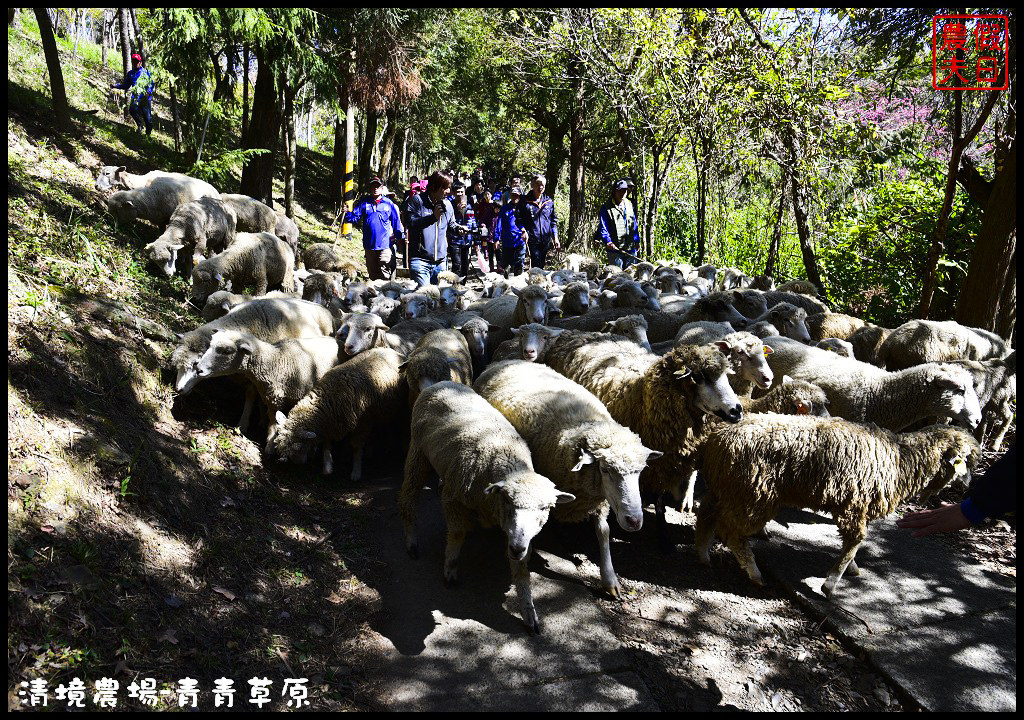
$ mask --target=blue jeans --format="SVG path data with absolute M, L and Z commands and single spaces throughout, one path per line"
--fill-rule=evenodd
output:
M 147 134 L 151 133 L 152 126 L 151 115 L 151 100 L 147 94 L 132 97 L 129 107 L 129 112 L 131 116 L 135 121 L 137 128 L 141 131 L 144 124 Z
M 445 258 L 440 258 L 436 264 L 429 260 L 425 260 L 420 258 L 410 258 L 410 274 L 412 278 L 416 280 L 418 287 L 430 284 L 438 285 L 438 274 L 444 270 L 445 266 Z
M 535 237 L 530 236 L 528 243 L 531 260 L 531 267 L 536 268 L 543 269 L 546 261 L 546 257 L 552 242 L 551 236 Z
M 624 270 L 638 261 L 611 248 L 607 248 L 607 255 L 609 264 L 615 265 Z
M 525 247 L 522 246 L 517 248 L 507 247 L 503 245 L 501 248 L 501 263 L 505 270 L 506 278 L 511 270 L 511 275 L 519 275 L 523 273 L 525 258 Z

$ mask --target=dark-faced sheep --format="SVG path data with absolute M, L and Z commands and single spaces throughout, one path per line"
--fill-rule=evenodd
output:
M 193 266 L 205 259 L 208 249 L 218 253 L 232 244 L 235 238 L 235 212 L 219 198 L 203 197 L 197 200 L 180 205 L 172 214 L 165 231 L 154 241 L 144 247 L 151 262 L 170 277 L 175 273 L 179 250 L 185 250 L 187 274 L 190 274 Z
M 732 298 L 725 293 L 713 293 L 707 297 L 699 299 L 686 314 L 683 318 L 684 323 L 700 321 L 727 322 L 737 329 L 744 329 L 749 322 L 747 318 L 737 311 L 732 302 Z

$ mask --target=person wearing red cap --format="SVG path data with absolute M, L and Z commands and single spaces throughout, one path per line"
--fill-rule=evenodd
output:
M 144 126 L 147 137 L 152 133 L 151 107 L 154 85 L 151 73 L 144 67 L 141 55 L 134 53 L 131 57 L 134 68 L 126 74 L 122 82 L 114 84 L 112 88 L 125 90 L 129 91 L 130 100 L 129 111 L 136 124 L 137 130 L 141 133 Z
M 388 191 L 380 177 L 374 177 L 369 181 L 370 193 L 359 200 L 354 209 L 346 214 L 345 222 L 359 225 L 362 230 L 364 251 L 368 274 L 371 280 L 392 278 L 396 264 L 393 249 L 396 239 L 403 238 L 404 232 L 399 209 L 392 200 L 387 197 Z

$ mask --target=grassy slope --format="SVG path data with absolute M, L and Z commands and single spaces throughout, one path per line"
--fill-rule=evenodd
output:
M 96 47 L 81 47 L 78 60 L 62 47 L 61 60 L 76 125 L 64 133 L 51 126 L 47 74 L 34 22 L 22 12 L 17 29 L 9 29 L 8 214 L 8 434 L 9 693 L 23 680 L 45 678 L 51 690 L 77 676 L 88 684 L 108 676 L 126 686 L 138 677 L 153 677 L 163 686 L 191 676 L 208 689 L 219 676 L 234 678 L 240 695 L 247 694 L 245 680 L 258 674 L 275 680 L 274 706 L 279 707 L 282 677 L 309 677 L 315 709 L 361 708 L 366 698 L 365 635 L 377 595 L 363 581 L 375 571 L 357 539 L 374 519 L 363 496 L 295 469 L 263 469 L 258 445 L 231 427 L 241 407 L 239 391 L 228 382 L 175 400 L 166 363 L 175 335 L 201 323 L 185 302 L 185 280 L 156 277 L 145 268 L 140 249 L 160 232 L 147 224 L 116 229 L 96 201 L 90 167 L 123 163 L 133 170 L 184 170 L 161 121 L 151 141 L 137 136 L 107 102 L 105 89 L 118 75 L 100 66 Z M 303 243 L 332 239 L 330 210 L 316 193 L 329 171 L 329 157 L 305 151 L 300 158 L 297 187 Z M 168 106 L 158 94 L 155 105 L 158 115 Z M 345 248 L 359 258 L 358 242 Z

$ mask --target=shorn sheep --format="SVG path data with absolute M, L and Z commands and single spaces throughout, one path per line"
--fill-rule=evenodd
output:
M 818 313 L 806 316 L 806 324 L 812 340 L 817 341 L 827 338 L 835 338 L 846 340 L 857 330 L 866 326 L 865 322 L 858 318 L 840 313 Z
M 610 507 L 622 529 L 632 532 L 641 529 L 643 517 L 638 478 L 649 461 L 663 454 L 645 447 L 637 434 L 614 421 L 601 401 L 583 387 L 547 367 L 518 361 L 493 364 L 474 384 L 474 389 L 504 415 L 529 445 L 537 471 L 553 481 L 559 490 L 573 494 L 576 500 L 555 507 L 553 518 L 560 521 L 575 522 L 592 519 L 599 544 L 599 564 L 603 587 L 614 597 L 620 597 L 619 582 L 612 565 L 607 517 Z
M 239 374 L 253 383 L 265 407 L 268 417 L 268 439 L 276 430 L 276 413 L 289 410 L 310 391 L 318 380 L 341 359 L 337 340 L 330 337 L 288 339 L 271 344 L 263 341 L 248 332 L 235 330 L 219 330 L 212 335 L 209 348 L 196 365 L 196 374 L 200 379 Z
M 489 300 L 480 314 L 487 322 L 502 329 L 497 333 L 496 339 L 500 341 L 510 339 L 512 334 L 510 329 L 529 322 L 548 324 L 549 316 L 552 306 L 547 291 L 537 285 L 530 285 L 522 289 L 511 288 L 511 294 Z
M 447 586 L 458 583 L 458 559 L 466 536 L 476 519 L 485 526 L 499 525 L 506 536 L 508 561 L 519 599 L 522 617 L 531 634 L 541 632 L 540 618 L 533 603 L 528 562 L 533 540 L 547 522 L 551 510 L 558 504 L 574 501 L 573 495 L 559 491 L 551 480 L 535 472 L 529 447 L 512 426 L 497 410 L 470 388 L 456 383 L 444 382 L 431 386 L 421 394 L 412 411 L 411 436 L 399 499 L 399 508 L 405 530 L 406 546 L 410 555 L 417 558 L 416 507 L 419 493 L 429 480 L 432 469 L 440 478 L 440 494 L 448 531 L 443 576 Z
M 659 494 L 657 509 L 657 531 L 663 548 L 668 545 L 664 493 L 669 491 L 678 499 L 681 494 L 680 482 L 696 472 L 695 454 L 711 413 L 729 422 L 737 422 L 742 415 L 742 407 L 727 380 L 728 359 L 716 348 L 708 345 L 698 346 L 684 345 L 659 358 L 631 342 L 595 333 L 564 332 L 548 350 L 545 363 L 589 390 L 605 403 L 614 419 L 638 433 L 646 446 L 660 449 L 665 455 L 650 465 L 641 478 L 642 488 Z
M 744 329 L 749 322 L 748 318 L 737 311 L 733 304 L 732 299 L 727 293 L 717 292 L 697 300 L 683 318 L 683 322 L 687 323 L 699 321 L 727 322 L 737 329 Z
M 975 436 L 979 441 L 987 440 L 992 449 L 998 451 L 1015 415 L 1016 391 L 1016 353 L 1014 349 L 1007 357 L 984 361 L 954 361 L 947 364 L 962 367 L 971 375 L 982 409 L 982 423 L 978 426 Z
M 318 305 L 297 299 L 270 298 L 255 300 L 239 305 L 223 316 L 181 336 L 172 356 L 172 362 L 177 374 L 175 386 L 176 392 L 188 393 L 198 380 L 195 366 L 200 357 L 206 352 L 214 332 L 227 329 L 246 331 L 264 341 L 273 343 L 292 338 L 303 337 L 330 336 L 333 332 L 333 320 L 329 311 Z
M 647 323 L 646 331 L 649 343 L 663 342 L 672 339 L 684 323 L 682 317 L 672 312 L 633 309 L 629 308 L 615 308 L 606 310 L 593 310 L 582 316 L 552 319 L 550 323 L 544 323 L 560 328 L 585 331 L 599 331 L 607 324 L 630 315 L 638 315 L 644 318 Z
M 503 342 L 495 351 L 492 358 L 492 363 L 503 360 L 520 359 L 529 362 L 542 362 L 548 348 L 563 330 L 556 328 L 552 328 L 536 323 L 527 323 L 512 329 L 514 339 Z
M 236 229 L 245 232 L 269 232 L 276 235 L 277 216 L 273 209 L 262 202 L 247 195 L 237 194 L 221 194 L 219 199 L 234 211 L 236 218 Z
M 128 173 L 125 166 L 104 166 L 99 170 L 95 186 L 98 191 L 113 191 L 137 189 L 149 186 L 158 179 L 165 179 L 175 182 L 184 187 L 191 187 L 193 193 L 197 193 L 193 199 L 205 196 L 217 197 L 219 194 L 213 186 L 200 179 L 178 173 L 155 170 L 141 175 Z
M 245 287 L 251 287 L 256 295 L 264 295 L 270 287 L 279 287 L 287 291 L 295 291 L 294 260 L 291 249 L 272 233 L 237 233 L 234 243 L 223 252 L 199 263 L 192 271 L 191 298 L 202 305 L 209 295 L 221 289 L 241 290 Z
M 106 201 L 108 210 L 121 224 L 139 218 L 160 226 L 165 226 L 178 206 L 206 196 L 216 197 L 220 194 L 208 183 L 185 176 L 178 177 L 162 176 L 139 188 L 115 192 Z
M 421 392 L 437 382 L 451 381 L 467 385 L 473 381 L 472 361 L 468 345 L 463 335 L 458 331 L 451 329 L 440 329 L 429 332 L 420 339 L 410 354 L 404 368 L 409 389 L 409 404 L 411 408 Z
M 1002 357 L 1010 351 L 1004 340 L 990 331 L 967 327 L 953 321 L 912 320 L 894 329 L 878 347 L 878 359 L 889 370 L 898 370 L 929 362 L 942 362 L 954 360 L 974 360 L 979 361 Z
M 144 247 L 150 260 L 168 276 L 174 276 L 179 249 L 187 248 L 190 261 L 185 266 L 189 274 L 193 266 L 205 258 L 207 249 L 218 252 L 232 244 L 235 238 L 235 215 L 233 210 L 218 198 L 205 197 L 180 205 L 172 214 L 165 230 L 156 240 Z
M 398 418 L 403 416 L 407 399 L 406 384 L 400 369 L 403 357 L 388 348 L 378 348 L 366 352 L 328 371 L 286 417 L 281 413 L 277 415 L 278 433 L 268 441 L 266 451 L 268 456 L 299 462 L 304 460 L 313 442 L 324 443 L 323 474 L 330 474 L 334 469 L 329 443 L 348 438 L 354 451 L 351 479 L 355 483 L 361 479 L 363 450 L 372 432 L 383 427 L 392 428 Z
M 316 243 L 305 247 L 302 251 L 302 259 L 306 269 L 311 270 L 316 269 L 326 271 L 345 271 L 345 266 L 349 264 L 342 255 L 339 247 L 330 243 Z
M 857 422 L 872 423 L 897 432 L 920 420 L 933 417 L 951 418 L 973 427 L 977 426 L 981 418 L 979 401 L 968 371 L 954 366 L 932 363 L 896 372 L 889 372 L 863 362 L 842 357 L 826 350 L 806 346 L 786 338 L 776 337 L 764 339 L 775 351 L 767 359 L 776 376 L 787 375 L 814 383 L 823 389 L 830 400 L 830 411 L 833 415 Z
M 698 511 L 695 544 L 699 561 L 709 564 L 709 549 L 714 533 L 721 537 L 754 583 L 764 584 L 746 537 L 761 530 L 784 505 L 831 512 L 843 541 L 842 554 L 830 570 L 821 592 L 830 598 L 848 566 L 852 575 L 860 574 L 854 557 L 867 532 L 867 523 L 893 512 L 905 499 L 920 494 L 926 498 L 958 476 L 968 478 L 981 452 L 976 441 L 964 432 L 941 425 L 902 435 L 833 418 L 768 415 L 752 415 L 734 426 L 720 426 L 708 433 L 702 449 L 702 471 L 709 490 Z
M 605 323 L 600 329 L 601 332 L 620 335 L 632 340 L 645 349 L 651 352 L 651 345 L 647 336 L 648 322 L 644 315 L 635 314 L 623 316 Z
M 854 352 L 852 344 L 844 340 L 833 337 L 829 337 L 818 341 L 813 345 L 815 347 L 827 350 L 835 353 L 843 357 L 850 358 L 854 358 Z

